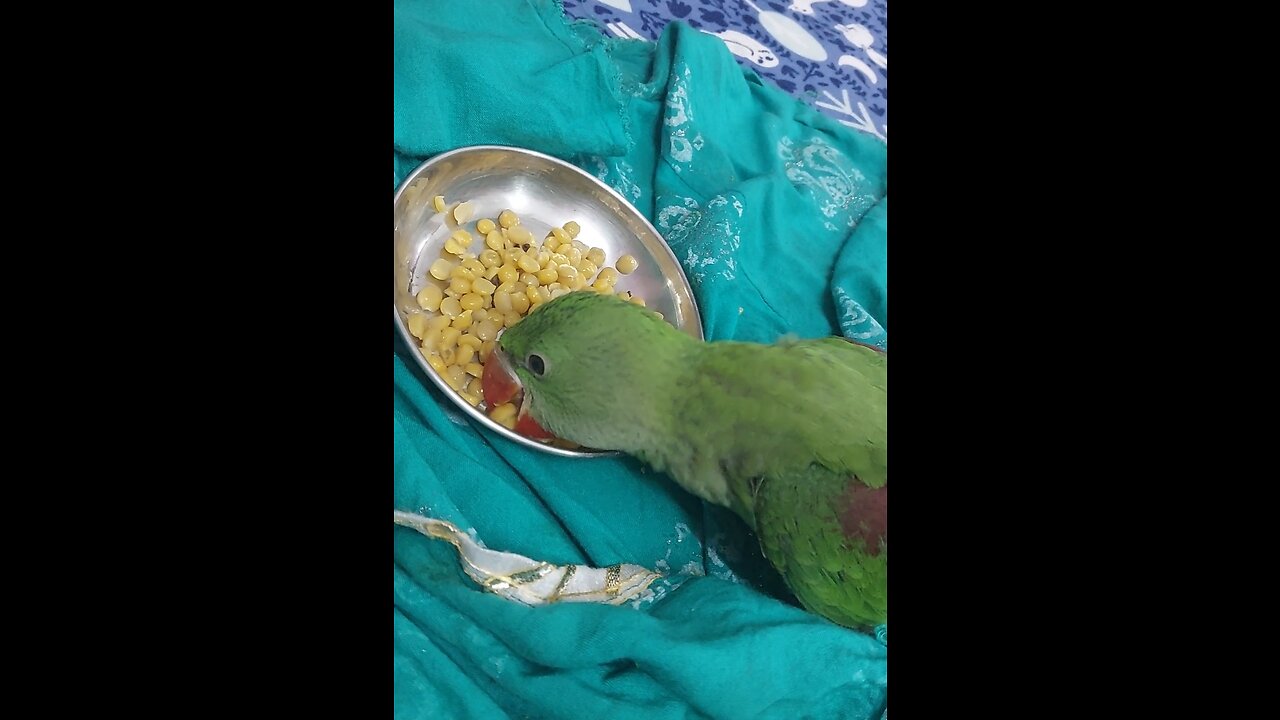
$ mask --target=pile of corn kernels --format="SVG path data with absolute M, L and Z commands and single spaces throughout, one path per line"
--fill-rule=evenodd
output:
M 440 257 L 430 265 L 428 282 L 416 295 L 422 312 L 410 314 L 406 320 L 410 333 L 421 341 L 421 351 L 444 382 L 474 407 L 484 403 L 481 377 L 500 330 L 513 326 L 545 302 L 577 289 L 612 295 L 620 276 L 632 273 L 639 264 L 631 254 L 620 256 L 613 267 L 606 266 L 605 250 L 577 241 L 581 226 L 572 220 L 552 229 L 543 239 L 537 240 L 512 210 L 503 210 L 496 219 L 480 218 L 468 229 L 475 210 L 472 202 L 458 202 L 450 208 L 440 194 L 431 201 L 436 212 L 445 214 L 457 227 L 446 240 Z M 517 409 L 509 403 L 487 410 L 495 421 L 514 430 Z M 624 291 L 619 296 L 644 307 L 644 299 Z

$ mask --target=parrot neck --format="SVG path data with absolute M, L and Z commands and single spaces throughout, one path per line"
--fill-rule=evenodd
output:
M 621 451 L 636 457 L 661 470 L 678 424 L 675 418 L 684 389 L 680 381 L 681 369 L 689 365 L 702 342 L 672 329 L 655 340 L 645 343 L 643 351 L 615 357 L 606 371 L 599 373 L 612 378 L 609 385 L 600 388 L 607 393 L 607 402 L 595 404 L 568 417 L 538 417 L 539 406 L 534 406 L 535 418 L 554 434 L 571 439 L 587 447 Z
M 665 357 L 648 365 L 656 369 L 680 369 L 660 382 L 647 383 L 646 387 L 656 389 L 641 402 L 635 420 L 639 424 L 662 430 L 637 434 L 635 444 L 621 449 L 637 457 L 659 471 L 665 472 L 683 489 L 703 500 L 735 511 L 754 530 L 754 483 L 741 474 L 739 464 L 733 457 L 734 442 L 724 435 L 734 435 L 735 423 L 725 423 L 725 416 L 717 414 L 717 397 L 705 391 L 708 378 L 718 376 L 706 363 L 715 361 L 710 343 L 696 342 L 681 345 L 679 357 Z

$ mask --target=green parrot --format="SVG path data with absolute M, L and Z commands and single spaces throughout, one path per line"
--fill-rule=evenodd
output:
M 682 488 L 708 502 L 730 508 L 757 533 L 763 553 L 805 608 L 841 625 L 864 631 L 887 621 L 887 356 L 879 350 L 837 337 L 766 344 L 726 341 L 702 342 L 678 330 L 651 311 L 613 296 L 578 290 L 548 302 L 502 334 L 484 371 L 485 397 L 490 404 L 509 402 L 522 392 L 519 427 L 540 429 L 587 447 L 625 452 L 668 474 Z

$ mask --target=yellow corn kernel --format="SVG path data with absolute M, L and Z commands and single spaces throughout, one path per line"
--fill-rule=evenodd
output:
M 514 244 L 527 244 L 532 242 L 533 238 L 531 231 L 522 225 L 515 225 L 507 229 L 507 236 Z
M 469 310 L 486 307 L 488 303 L 486 296 L 473 292 L 462 296 L 459 301 L 462 308 Z
M 597 265 L 589 259 L 583 258 L 577 267 L 580 275 L 589 280 L 595 275 L 598 270 Z
M 459 265 L 451 269 L 450 278 L 455 279 L 463 279 L 469 281 L 475 280 L 475 275 L 471 270 L 461 265 Z
M 546 267 L 536 271 L 536 278 L 541 285 L 548 285 L 557 281 L 558 279 L 558 273 L 554 267 Z
M 611 267 L 604 267 L 600 269 L 597 279 L 598 281 L 602 281 L 611 285 L 616 285 L 619 278 L 619 274 L 617 270 Z
M 539 297 L 539 302 L 546 302 L 551 299 L 549 286 L 543 286 L 536 289 Z
M 569 264 L 562 264 L 556 268 L 558 281 L 563 284 L 567 284 L 569 281 L 578 277 L 578 270 Z
M 407 317 L 406 322 L 407 328 L 411 334 L 418 339 L 422 339 L 424 335 L 426 322 L 428 317 L 421 313 L 413 313 Z
M 475 353 L 475 349 L 467 345 L 457 345 L 456 347 L 455 364 L 464 366 L 473 359 Z
M 517 280 L 519 274 L 517 269 L 511 265 L 504 265 L 499 269 L 498 276 L 502 283 L 512 282 L 513 283 Z
M 570 221 L 564 224 L 564 229 L 571 237 L 576 238 L 579 234 L 581 229 L 579 224 L 575 221 Z
M 443 292 L 441 288 L 433 284 L 428 284 L 421 289 L 417 295 L 418 304 L 424 309 L 433 312 L 438 310 L 440 303 L 443 298 Z
M 481 362 L 487 362 L 490 355 L 496 346 L 496 341 L 492 340 L 483 343 L 480 350 L 480 354 Z
M 493 303 L 494 309 L 499 313 L 509 312 L 512 308 L 511 296 L 508 292 L 498 291 L 493 296 Z
M 467 222 L 474 216 L 474 203 L 470 201 L 464 201 L 455 206 L 453 213 L 454 219 L 459 225 Z
M 531 286 L 536 287 L 541 284 L 534 272 L 526 272 L 520 274 L 519 282 L 523 283 L 526 287 Z
M 571 241 L 571 236 L 561 227 L 552 227 L 547 238 L 554 238 L 555 244 L 557 247 L 561 244 Z
M 614 290 L 614 285 L 603 280 L 598 278 L 590 287 L 596 292 L 600 294 L 613 294 Z
M 426 332 L 434 332 L 439 333 L 451 325 L 452 318 L 444 315 L 432 316 L 426 323 L 425 328 Z
M 656 316 L 660 319 L 666 320 L 665 319 L 664 315 L 660 312 L 656 311 L 653 311 Z
M 436 212 L 444 212 L 446 208 L 445 198 L 441 195 L 435 195 L 432 200 L 433 207 Z
M 480 403 L 481 397 L 470 392 L 469 389 L 469 384 L 461 389 L 460 388 L 459 393 L 464 400 L 470 405 L 474 407 Z
M 491 232 L 496 229 L 496 225 L 492 219 L 484 218 L 476 222 L 476 231 L 483 236 L 487 236 Z
M 455 359 L 456 351 L 453 346 L 441 346 L 437 345 L 436 350 L 442 361 L 447 367 L 452 365 Z
M 515 284 L 514 280 L 511 282 L 505 282 L 496 287 L 495 293 L 509 293 L 513 291 Z
M 472 283 L 465 279 L 458 277 L 454 277 L 450 282 L 449 288 L 455 292 L 461 294 L 469 293 L 471 290 Z
M 587 286 L 586 278 L 580 274 L 568 279 L 567 286 L 571 291 L 579 290 Z
M 618 272 L 624 275 L 627 275 L 636 270 L 638 266 L 638 262 L 634 256 L 627 254 L 620 257 L 615 264 Z
M 510 292 L 514 294 L 524 293 L 527 286 L 523 282 L 517 281 L 512 284 Z
M 491 419 L 509 429 L 514 429 L 517 415 L 517 410 L 513 403 L 505 403 L 493 409 L 490 414 Z
M 634 304 L 644 307 L 647 306 L 643 298 L 639 296 L 634 296 L 628 301 Z
M 499 231 L 495 230 L 490 232 L 486 235 L 486 246 L 493 251 L 500 252 L 506 247 L 506 237 Z
M 449 317 L 451 319 L 460 314 L 463 310 L 458 299 L 453 297 L 446 297 L 441 303 L 439 309 L 442 315 Z
M 499 214 L 498 221 L 499 225 L 503 228 L 509 228 L 519 223 L 519 220 L 515 213 L 509 209 L 505 209 Z
M 557 252 L 552 254 L 550 257 L 549 266 L 557 268 L 561 265 L 568 264 L 568 257 L 565 255 Z
M 444 280 L 449 278 L 451 272 L 454 268 L 454 264 L 445 259 L 441 258 L 433 262 L 429 271 L 432 277 L 438 280 Z
M 432 354 L 427 356 L 428 364 L 442 376 L 447 372 L 447 366 L 438 354 Z
M 461 331 L 465 331 L 473 324 L 474 320 L 471 310 L 465 310 L 452 320 L 451 327 Z
M 527 291 L 511 295 L 511 299 L 512 311 L 518 314 L 523 315 L 528 312 L 530 304 L 530 300 L 527 294 L 528 288 Z M 536 296 L 536 289 L 534 291 Z
M 573 248 L 572 242 L 566 242 L 561 244 L 554 248 L 555 252 L 567 257 L 567 252 Z
M 451 254 L 459 256 L 466 252 L 466 247 L 459 244 L 457 240 L 451 236 L 444 242 L 444 251 Z
M 494 340 L 498 330 L 503 326 L 497 319 L 491 316 L 491 317 L 482 322 L 474 324 L 471 329 L 472 334 L 483 341 L 487 341 Z
M 537 252 L 537 260 L 541 268 L 545 268 L 550 264 L 550 260 L 553 253 L 544 247 Z
M 501 265 L 501 261 L 499 253 L 492 249 L 487 249 L 479 254 L 479 261 L 483 266 L 485 268 L 494 268 Z
M 446 374 L 447 376 L 446 381 L 449 386 L 455 390 L 461 390 L 469 379 L 466 374 L 464 368 L 457 365 L 449 365 Z
M 425 355 L 428 351 L 438 353 L 441 346 L 441 332 L 428 330 L 420 343 Z
M 437 348 L 453 347 L 461 335 L 461 329 L 451 326 L 442 330 L 440 334 L 440 341 L 437 346 Z
M 465 369 L 467 373 L 475 378 L 468 387 L 468 391 L 483 397 L 483 392 L 481 388 L 482 383 L 480 379 L 483 374 L 483 364 L 473 361 L 466 364 Z
M 618 294 L 618 298 L 628 301 L 633 297 L 632 293 L 629 291 L 625 291 Z
M 543 288 L 537 285 L 526 286 L 524 295 L 532 302 L 536 302 L 536 298 L 538 297 L 538 291 Z
M 474 322 L 479 322 L 487 319 L 489 310 L 485 308 L 478 308 L 472 311 L 472 317 Z
M 517 267 L 527 273 L 536 273 L 540 268 L 536 258 L 526 254 L 520 257 L 517 262 Z
M 442 291 L 447 298 L 452 298 L 456 299 L 460 297 L 460 294 L 447 287 Z
M 473 257 L 462 260 L 461 267 L 473 274 L 471 279 L 483 276 L 485 267 L 480 261 Z
M 603 249 L 598 247 L 592 247 L 586 252 L 585 257 L 598 267 L 603 267 L 606 260 L 606 255 Z
M 478 350 L 484 342 L 470 332 L 466 332 L 459 336 L 457 340 L 458 346 L 466 345 L 470 345 L 473 349 Z M 473 313 L 473 324 L 476 323 L 483 322 L 483 319 L 476 319 Z
M 518 323 L 522 319 L 521 315 L 513 311 L 503 314 L 504 322 L 504 326 L 508 328 L 512 327 Z
M 555 299 L 571 292 L 569 288 L 565 287 L 561 287 L 557 289 L 550 292 L 550 298 Z
M 567 253 L 563 253 L 568 259 L 568 264 L 576 268 L 581 263 L 583 256 L 582 251 L 576 247 L 570 247 Z
M 483 278 L 477 278 L 472 284 L 472 291 L 484 295 L 492 295 L 496 287 L 489 281 Z
M 469 232 L 463 229 L 460 229 L 453 232 L 445 242 L 445 250 L 450 253 L 457 255 L 462 254 L 470 246 L 474 239 Z

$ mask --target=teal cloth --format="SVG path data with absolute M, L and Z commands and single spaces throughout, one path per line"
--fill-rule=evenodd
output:
M 531 451 L 473 426 L 427 379 L 397 333 L 394 352 L 394 508 L 445 519 L 475 534 L 486 546 L 560 564 L 636 563 L 671 575 L 654 586 L 654 598 L 618 607 L 575 603 L 531 609 L 482 591 L 462 573 L 453 547 L 398 526 L 394 530 L 394 709 L 396 718 L 756 718 L 879 718 L 887 712 L 887 627 L 874 635 L 844 629 L 797 608 L 739 520 L 682 492 L 670 479 L 628 458 L 568 459 Z M 395 185 L 433 153 L 471 144 L 513 144 L 564 158 L 603 179 L 651 219 L 682 262 L 695 290 L 708 339 L 771 341 L 787 333 L 807 338 L 840 333 L 884 347 L 886 336 L 886 147 L 816 113 L 738 66 L 720 40 L 678 22 L 668 26 L 657 43 L 606 39 L 591 25 L 570 24 L 552 0 L 495 0 L 483 3 L 431 3 L 395 2 Z

